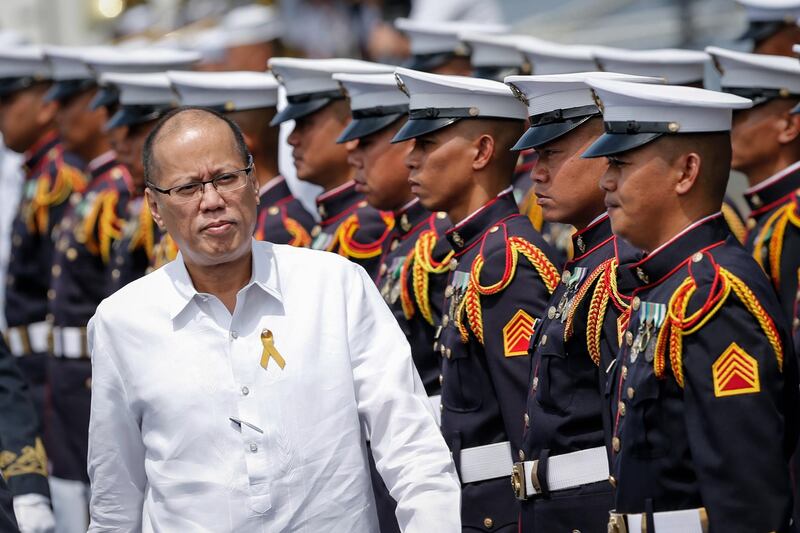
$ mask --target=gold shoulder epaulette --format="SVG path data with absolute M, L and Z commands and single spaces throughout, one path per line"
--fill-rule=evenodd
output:
M 767 220 L 754 241 L 752 254 L 754 258 L 768 274 L 771 280 L 776 287 L 780 284 L 780 275 L 781 259 L 783 252 L 785 230 L 789 222 L 800 228 L 800 217 L 795 211 L 795 206 L 793 202 L 789 202 L 775 211 Z
M 35 192 L 30 202 L 27 213 L 28 217 L 27 224 L 30 231 L 36 230 L 40 234 L 48 233 L 50 207 L 59 205 L 68 200 L 71 194 L 76 191 L 82 192 L 86 185 L 86 177 L 81 171 L 63 162 L 56 164 L 57 172 L 54 177 L 47 173 L 42 173 L 36 180 Z
M 129 251 L 134 251 L 140 247 L 144 249 L 150 263 L 154 259 L 155 231 L 155 223 L 147 203 L 143 199 L 138 215 L 136 223 L 136 227 L 131 239 L 129 246 Z
M 758 322 L 776 356 L 779 368 L 783 366 L 783 350 L 779 334 L 772 320 L 748 286 L 735 274 L 714 263 L 715 277 L 711 290 L 702 306 L 695 312 L 687 315 L 689 303 L 698 288 L 695 279 L 690 275 L 682 282 L 670 298 L 667 308 L 667 319 L 657 338 L 654 360 L 654 369 L 657 377 L 664 377 L 668 348 L 670 367 L 678 385 L 684 387 L 682 360 L 682 338 L 696 332 L 709 322 L 723 306 L 732 291 Z
M 747 230 L 739 215 L 731 205 L 723 202 L 721 209 L 724 218 L 731 232 L 742 245 L 745 242 Z
M 515 277 L 519 255 L 524 256 L 534 268 L 545 285 L 548 294 L 552 294 L 560 280 L 559 272 L 542 251 L 537 247 L 522 237 L 507 235 L 507 227 L 502 224 L 495 227 L 503 231 L 505 263 L 502 276 L 499 280 L 489 285 L 482 284 L 480 278 L 485 262 L 482 250 L 474 259 L 471 266 L 469 281 L 465 295 L 456 314 L 456 324 L 461 334 L 462 340 L 467 340 L 467 332 L 462 315 L 466 317 L 470 328 L 483 345 L 482 311 L 479 297 L 495 295 L 504 290 Z M 493 229 L 484 235 L 483 242 L 498 230 Z
M 449 270 L 449 263 L 455 253 L 451 250 L 440 262 L 433 257 L 433 252 L 438 241 L 438 236 L 435 230 L 429 229 L 420 233 L 413 249 L 407 256 L 401 272 L 401 301 L 403 305 L 404 314 L 408 320 L 414 313 L 408 288 L 409 284 L 406 282 L 409 268 L 411 269 L 411 278 L 415 300 L 422 316 L 429 324 L 434 325 L 430 302 L 429 285 L 429 276 L 443 274 Z
M 383 243 L 391 232 L 394 227 L 394 218 L 392 213 L 380 211 L 380 215 L 385 227 L 381 236 L 376 240 L 370 243 L 363 243 L 357 242 L 354 238 L 355 234 L 361 227 L 357 212 L 354 213 L 344 220 L 337 230 L 328 249 L 331 251 L 336 250 L 337 244 L 339 254 L 352 259 L 369 259 L 377 257 L 383 252 Z
M 120 238 L 122 234 L 122 227 L 124 223 L 118 216 L 117 209 L 119 198 L 119 192 L 113 189 L 107 189 L 97 193 L 93 204 L 83 222 L 81 230 L 86 239 L 86 247 L 91 253 L 100 255 L 105 263 L 109 262 L 112 242 Z

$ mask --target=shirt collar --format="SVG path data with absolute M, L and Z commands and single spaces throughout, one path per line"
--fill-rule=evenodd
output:
M 266 182 L 259 190 L 259 195 L 260 201 L 266 205 L 272 205 L 281 201 L 288 197 L 292 194 L 284 177 L 279 175 Z
M 403 237 L 412 231 L 421 223 L 427 220 L 430 216 L 430 212 L 425 209 L 421 204 L 418 199 L 414 199 L 398 210 L 395 214 L 395 218 L 398 222 L 396 228 L 399 236 Z
M 367 204 L 363 200 L 363 195 L 357 192 L 355 187 L 356 185 L 355 181 L 350 181 L 346 183 L 322 194 L 316 199 L 318 212 L 322 225 L 329 224 L 348 214 L 356 208 Z
M 28 150 L 24 154 L 25 160 L 24 165 L 29 171 L 34 172 L 38 169 L 38 165 L 43 162 L 46 155 L 53 149 L 57 147 L 59 140 L 57 133 L 52 130 L 44 135 Z
M 579 260 L 595 251 L 599 246 L 607 242 L 612 238 L 612 234 L 610 220 L 608 214 L 604 212 L 593 220 L 588 226 L 572 235 L 573 248 L 576 256 L 572 261 Z
M 791 198 L 791 194 L 800 187 L 800 161 L 798 161 L 760 183 L 746 190 L 744 196 L 752 211 L 751 216 L 755 216 L 762 212 L 767 211 L 777 203 L 783 203 Z
M 621 270 L 626 269 L 637 277 L 640 283 L 647 285 L 658 283 L 694 255 L 723 241 L 730 235 L 730 230 L 720 212 L 703 218 L 691 224 L 671 239 L 648 254 L 641 261 L 629 265 Z
M 468 248 L 481 236 L 493 226 L 510 216 L 519 214 L 519 209 L 512 194 L 513 188 L 509 187 L 502 191 L 493 199 L 447 231 L 446 235 L 454 250 L 457 254 Z
M 256 286 L 282 303 L 282 296 L 275 258 L 274 251 L 271 243 L 253 240 L 251 249 L 252 257 L 252 275 L 250 280 L 242 289 L 247 290 L 251 286 Z M 176 319 L 192 300 L 201 296 L 195 288 L 182 257 L 182 253 L 178 252 L 176 259 L 163 267 L 173 290 L 164 294 L 164 301 L 171 319 Z

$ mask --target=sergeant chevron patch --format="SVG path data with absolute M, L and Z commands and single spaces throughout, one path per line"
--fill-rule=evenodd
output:
M 506 357 L 511 357 L 524 355 L 528 355 L 528 348 L 530 340 L 534 332 L 535 325 L 537 321 L 524 311 L 520 309 L 509 321 L 503 328 L 503 334 L 504 352 Z
M 715 397 L 721 397 L 760 392 L 760 383 L 758 367 L 758 361 L 742 349 L 739 345 L 734 342 L 725 350 L 713 364 L 712 369 Z

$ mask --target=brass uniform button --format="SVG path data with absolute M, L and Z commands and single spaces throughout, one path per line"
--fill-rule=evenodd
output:
M 321 232 L 321 226 L 317 225 L 316 225 L 312 228 L 311 232 L 311 236 L 313 237 L 317 237 Z
M 546 334 L 544 334 L 541 339 L 540 345 L 542 345 L 546 344 L 548 338 Z
M 387 272 L 388 268 L 385 262 L 380 265 L 379 271 L 379 275 L 383 276 Z
M 635 389 L 632 387 L 628 387 L 627 390 L 627 396 L 629 400 L 632 400 L 634 398 L 635 394 Z
M 556 308 L 553 306 L 551 306 L 548 310 L 548 315 L 547 313 L 548 318 L 552 320 L 555 317 L 556 313 Z
M 458 263 L 457 259 L 453 258 L 452 258 L 449 263 L 450 270 L 454 270 L 457 268 L 458 264 Z
M 521 461 L 525 461 L 526 456 L 523 450 L 520 449 L 518 452 L 518 456 L 520 460 Z
M 755 228 L 757 224 L 755 220 L 756 219 L 750 218 L 749 217 L 746 224 L 748 229 L 752 229 L 751 230 Z
M 536 377 L 533 378 L 532 385 L 532 389 L 534 392 L 536 391 L 538 387 L 538 383 L 539 379 L 537 375 Z
M 499 226 L 492 226 L 489 231 L 490 233 L 494 233 L 498 231 L 499 230 Z
M 528 413 L 525 413 L 524 416 L 524 423 L 527 428 L 530 424 L 530 418 Z
M 446 357 L 447 359 L 451 359 L 452 354 L 452 350 L 449 348 L 447 348 L 446 351 Z
M 53 277 L 59 277 L 61 274 L 61 266 L 57 264 L 54 264 L 51 269 L 51 273 Z
M 280 211 L 278 207 L 277 206 L 273 206 L 268 209 L 268 214 L 271 215 L 278 215 Z
M 390 246 L 390 250 L 393 251 L 397 249 L 400 243 L 400 241 L 395 239 L 395 240 L 392 241 Z
M 452 297 L 454 293 L 454 289 L 452 285 L 449 285 L 445 288 L 444 295 L 446 298 L 450 298 Z
M 618 401 L 618 411 L 620 415 L 621 416 L 625 416 L 626 408 L 624 402 L 620 401 L 619 403 Z
M 485 527 L 490 530 L 493 526 L 493 521 L 491 518 L 487 517 L 488 518 L 485 518 L 483 522 Z
M 437 212 L 436 214 L 436 218 L 440 220 L 442 220 L 446 218 L 447 216 L 448 215 L 444 212 Z
M 632 303 L 632 307 L 633 311 L 638 311 L 640 307 L 641 302 L 640 298 L 637 296 L 633 298 Z
M 86 389 L 91 389 L 92 383 L 92 378 L 90 377 L 85 380 L 85 385 Z
M 696 252 L 692 257 L 692 261 L 695 263 L 697 263 L 701 262 L 703 258 L 703 254 L 700 252 Z
M 627 331 L 625 335 L 625 341 L 628 346 L 631 346 L 633 342 L 633 334 L 631 331 Z
M 74 248 L 69 248 L 66 252 L 66 256 L 69 261 L 73 261 L 77 259 L 78 254 L 76 249 Z
M 450 321 L 450 316 L 448 315 L 443 315 L 442 319 L 442 323 L 443 327 L 447 327 Z
M 612 442 L 612 447 L 613 451 L 618 453 L 620 450 L 621 446 L 621 442 L 619 438 L 617 437 L 613 437 Z
M 439 384 L 442 385 L 443 383 L 443 376 L 441 373 L 439 376 Z
M 56 291 L 53 289 L 49 289 L 47 292 L 47 298 L 50 300 L 54 300 L 56 296 Z
M 113 269 L 111 274 L 113 279 L 115 280 L 119 279 L 120 275 L 121 275 L 120 270 L 116 269 Z
M 616 488 L 617 484 L 617 483 L 616 479 L 612 476 L 609 476 L 608 480 L 612 488 Z
M 627 379 L 628 372 L 628 368 L 627 366 L 623 366 L 622 369 L 622 376 L 623 380 Z
M 562 274 L 561 281 L 565 284 L 567 284 L 571 276 L 571 273 L 567 270 L 565 270 Z

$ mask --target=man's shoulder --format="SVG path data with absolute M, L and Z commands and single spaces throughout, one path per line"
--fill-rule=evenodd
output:
M 171 286 L 167 272 L 169 264 L 129 283 L 103 300 L 97 309 L 96 315 L 101 315 L 105 318 L 112 318 L 134 320 L 141 313 L 152 313 L 164 308 L 165 296 L 174 290 Z
M 285 244 L 276 244 L 267 242 L 257 241 L 254 245 L 254 254 L 274 254 L 277 267 L 281 276 L 292 274 L 310 278 L 321 276 L 350 275 L 355 274 L 360 267 L 344 257 L 335 253 L 307 248 L 297 247 Z

